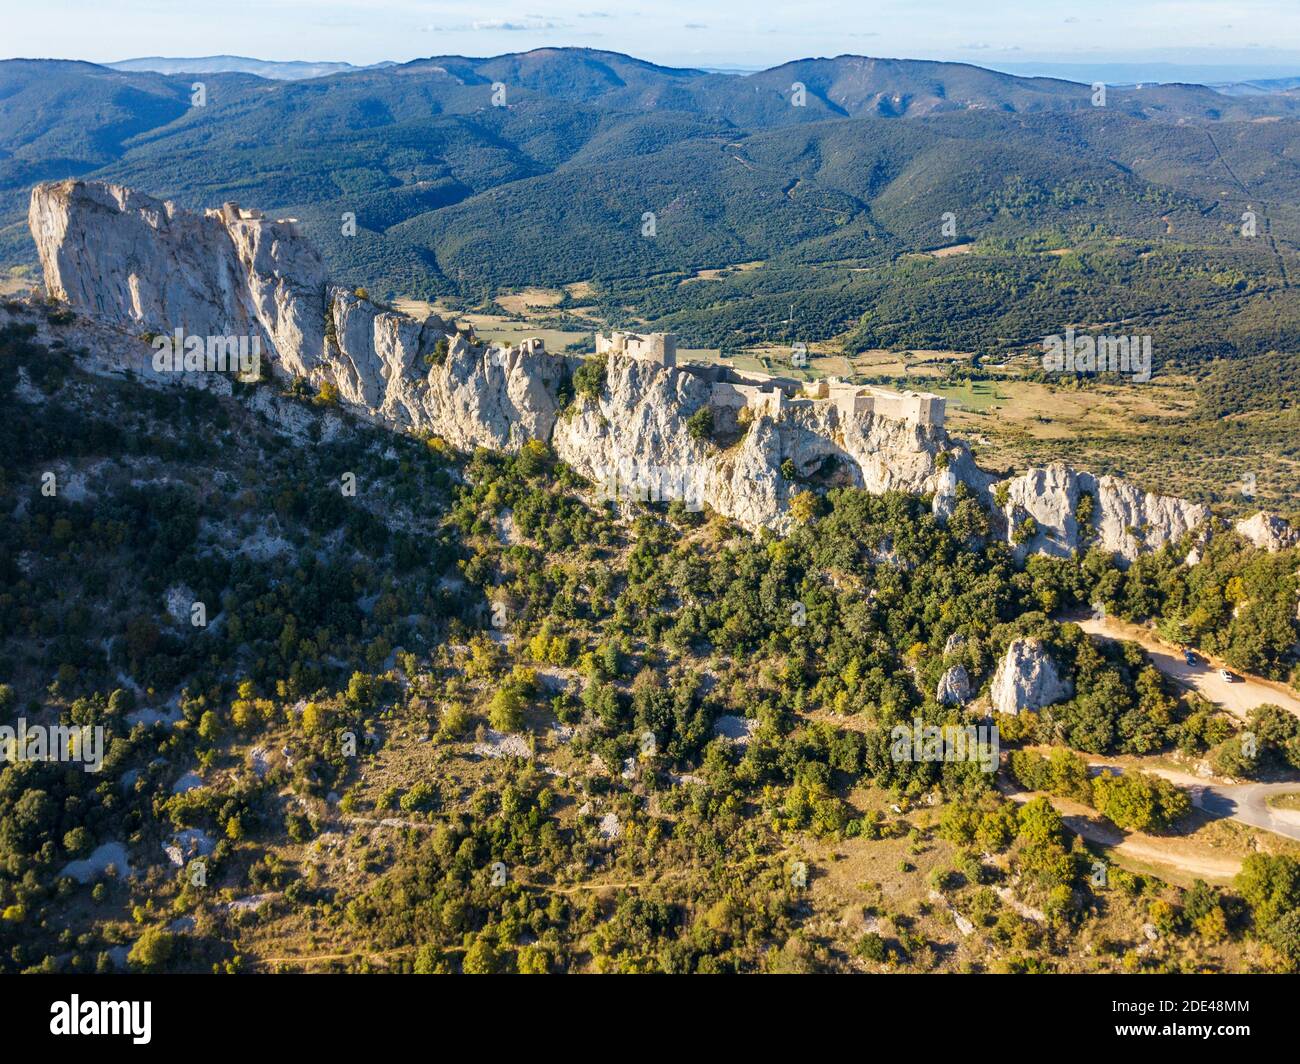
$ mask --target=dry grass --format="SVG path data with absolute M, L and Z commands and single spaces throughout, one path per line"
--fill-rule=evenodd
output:
M 552 308 L 562 302 L 563 294 L 558 290 L 535 287 L 528 287 L 516 293 L 497 295 L 496 302 L 510 313 L 519 316 L 526 316 L 531 310 Z

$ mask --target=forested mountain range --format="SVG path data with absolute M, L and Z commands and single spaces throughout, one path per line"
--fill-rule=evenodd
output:
M 390 296 L 489 298 L 502 288 L 592 282 L 605 320 L 628 317 L 677 329 L 700 345 L 753 342 L 789 316 L 789 284 L 800 290 L 797 331 L 811 341 L 845 333 L 864 343 L 952 346 L 994 349 L 1056 331 L 1078 305 L 1095 324 L 1118 320 L 1171 333 L 1165 352 L 1184 359 L 1255 354 L 1289 344 L 1300 316 L 1290 289 L 1299 234 L 1295 93 L 1228 96 L 1198 85 L 1111 87 L 1098 107 L 1091 85 L 1002 74 L 968 65 L 846 56 L 801 60 L 746 76 L 662 67 L 620 54 L 563 48 L 484 58 L 445 56 L 288 82 L 239 73 L 203 74 L 204 106 L 192 105 L 196 75 L 124 71 L 78 62 L 16 60 L 0 63 L 0 264 L 34 261 L 24 222 L 28 191 L 36 180 L 90 174 L 200 208 L 235 199 L 298 217 L 337 274 Z M 694 271 L 762 260 L 762 274 L 693 291 L 678 282 Z M 979 240 L 983 254 L 925 263 L 926 284 L 916 285 L 908 253 Z M 1241 237 L 1242 214 L 1258 215 L 1257 238 Z M 1198 321 L 1195 337 L 1180 335 L 1195 298 Z M 341 235 L 343 215 L 356 215 L 356 238 Z M 868 313 L 883 300 L 899 304 L 884 315 Z

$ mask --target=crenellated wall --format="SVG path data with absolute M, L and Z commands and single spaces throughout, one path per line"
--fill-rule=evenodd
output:
M 748 377 L 727 367 L 687 365 L 683 370 L 710 381 L 712 385 L 711 404 L 736 409 L 747 408 L 757 415 L 779 417 L 782 411 L 793 406 L 823 403 L 833 406 L 842 420 L 852 420 L 867 416 L 877 416 L 924 426 L 942 427 L 945 419 L 945 399 L 932 393 L 900 392 L 874 386 L 859 386 L 833 378 L 802 382 L 781 378 Z

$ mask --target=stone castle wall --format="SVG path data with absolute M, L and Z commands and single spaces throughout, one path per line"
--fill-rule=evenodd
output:
M 945 419 L 945 399 L 932 393 L 902 392 L 874 386 L 859 386 L 832 377 L 803 382 L 788 378 L 747 375 L 724 365 L 686 365 L 680 369 L 711 383 L 711 405 L 738 411 L 747 408 L 757 415 L 777 417 L 792 404 L 831 402 L 843 419 L 855 419 L 868 415 L 903 421 L 918 425 L 942 427 Z M 637 334 L 615 331 L 607 338 L 598 332 L 595 338 L 596 354 L 620 354 L 652 362 L 666 368 L 676 368 L 677 337 L 670 333 Z
M 757 383 L 746 383 L 739 381 L 713 380 L 710 399 L 711 405 L 739 410 L 747 408 L 757 415 L 778 417 L 790 400 L 785 391 L 778 387 L 765 386 Z
M 595 340 L 596 354 L 624 354 L 628 356 L 653 362 L 666 368 L 676 368 L 676 335 L 671 333 L 653 333 L 645 335 L 615 331 L 607 338 L 597 331 Z

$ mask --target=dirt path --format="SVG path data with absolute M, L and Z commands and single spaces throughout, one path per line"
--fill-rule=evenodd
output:
M 1176 838 L 1162 838 L 1138 832 L 1124 832 L 1100 818 L 1096 811 L 1076 802 L 1050 795 L 1016 790 L 1008 786 L 1002 792 L 1013 801 L 1024 803 L 1036 797 L 1046 797 L 1061 815 L 1067 828 L 1087 841 L 1136 861 L 1175 868 L 1192 876 L 1219 882 L 1228 882 L 1241 870 L 1242 862 L 1239 858 L 1221 857 L 1195 851 L 1183 840 Z
M 416 947 L 401 947 L 396 949 L 376 952 L 359 949 L 341 953 L 315 954 L 304 954 L 281 956 L 253 957 L 253 963 L 257 966 L 266 966 L 278 964 L 292 964 L 306 967 L 314 964 L 353 960 L 359 958 L 375 961 L 386 967 L 385 957 L 410 952 Z
M 1187 873 L 1207 880 L 1230 881 L 1242 870 L 1242 859 L 1224 857 L 1220 858 L 1175 851 L 1162 846 L 1151 845 L 1140 838 L 1129 838 L 1111 848 L 1134 859 L 1154 864 L 1175 867 Z M 1088 841 L 1101 841 L 1092 838 L 1084 831 L 1078 831 Z
M 1240 189 L 1245 196 L 1250 197 L 1250 192 L 1246 185 L 1233 170 L 1224 157 L 1211 132 L 1206 128 L 1205 133 L 1215 153 L 1217 160 L 1232 180 Z
M 1109 617 L 1104 618 L 1071 616 L 1061 619 L 1074 621 L 1086 632 L 1097 638 L 1116 640 L 1131 640 L 1143 646 L 1160 672 L 1184 687 L 1195 690 L 1210 701 L 1243 720 L 1250 711 L 1265 703 L 1272 703 L 1300 717 L 1300 699 L 1284 685 L 1258 677 L 1239 674 L 1240 682 L 1228 683 L 1218 676 L 1219 663 L 1211 660 L 1198 650 L 1196 664 L 1188 665 L 1179 649 L 1165 642 L 1149 629 Z
M 394 817 L 384 818 L 342 817 L 339 822 L 351 826 L 372 827 L 405 828 L 424 830 L 430 830 L 436 828 L 438 824 L 429 822 L 410 820 Z

